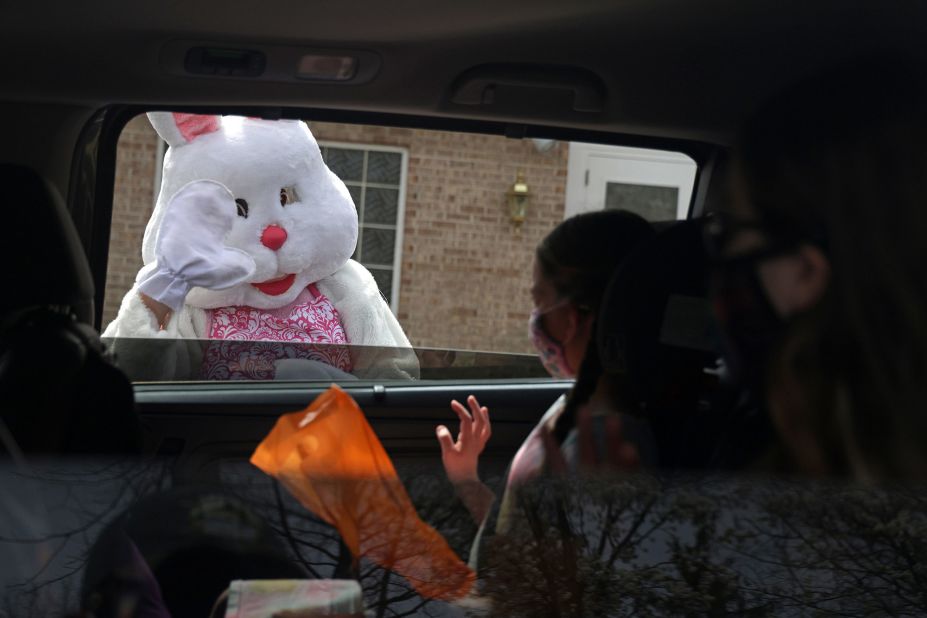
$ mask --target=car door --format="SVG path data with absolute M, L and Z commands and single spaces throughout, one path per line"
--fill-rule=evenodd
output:
M 421 376 L 413 380 L 373 379 L 339 380 L 339 385 L 355 400 L 392 461 L 420 517 L 436 528 L 464 560 L 470 553 L 477 528 L 444 476 L 435 428 L 442 423 L 456 432 L 457 421 L 448 404 L 472 394 L 491 410 L 492 436 L 480 461 L 480 477 L 498 493 L 512 457 L 547 408 L 570 389 L 571 381 L 546 378 L 527 341 L 528 279 L 534 246 L 549 230 L 572 212 L 565 195 L 571 147 L 564 141 L 552 153 L 527 140 L 514 140 L 494 133 L 472 133 L 473 127 L 450 123 L 447 131 L 417 129 L 415 119 L 396 119 L 398 127 L 353 125 L 349 122 L 311 122 L 330 168 L 343 179 L 359 212 L 360 232 L 356 256 L 371 272 L 414 345 Z M 345 549 L 332 529 L 247 462 L 281 414 L 305 409 L 331 382 L 307 380 L 211 380 L 198 373 L 195 362 L 191 373 L 171 376 L 132 375 L 147 455 L 163 466 L 159 491 L 193 489 L 236 496 L 270 525 L 292 560 L 318 577 L 359 577 L 368 596 L 400 613 L 424 601 L 380 568 L 352 571 L 344 561 Z M 93 223 L 89 241 L 98 288 L 98 319 L 104 328 L 134 280 L 140 240 L 157 194 L 165 148 L 147 132 L 140 108 L 113 108 L 86 134 L 87 142 L 100 144 L 75 163 L 94 169 L 93 182 L 75 187 L 74 207 Z M 534 167 L 526 176 L 533 195 L 525 222 L 510 218 L 508 199 L 512 182 Z M 154 361 L 163 353 L 164 341 L 144 339 L 108 342 L 119 352 L 134 347 Z M 685 200 L 695 195 L 696 163 L 688 158 Z M 403 588 L 393 596 L 383 591 Z

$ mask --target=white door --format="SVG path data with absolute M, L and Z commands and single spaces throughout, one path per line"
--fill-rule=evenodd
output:
M 636 213 L 651 221 L 663 221 L 686 218 L 692 194 L 697 166 L 688 155 L 674 152 L 578 143 L 570 143 L 565 211 L 565 218 L 584 212 L 606 209 L 625 209 Z

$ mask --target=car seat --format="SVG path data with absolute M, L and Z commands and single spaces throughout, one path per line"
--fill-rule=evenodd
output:
M 721 355 L 720 340 L 708 297 L 710 262 L 704 248 L 701 219 L 674 223 L 637 250 L 619 268 L 605 293 L 600 310 L 596 337 L 603 369 L 621 386 L 626 400 L 638 404 L 638 413 L 650 422 L 656 442 L 660 467 L 694 469 L 739 467 L 744 463 L 741 457 L 732 457 L 734 450 L 748 444 L 757 449 L 768 440 L 769 432 L 763 422 L 745 423 L 744 419 L 757 417 L 756 410 L 739 405 L 739 392 L 722 384 L 718 377 L 717 362 Z
M 56 189 L 27 167 L 0 163 L 0 185 L 6 189 L 5 223 L 8 231 L 0 248 L 4 294 L 0 299 L 0 418 L 17 447 L 25 453 L 68 454 L 107 454 L 133 452 L 139 448 L 140 434 L 131 385 L 123 374 L 110 363 L 100 339 L 89 323 L 93 314 L 93 285 L 89 265 L 71 219 Z

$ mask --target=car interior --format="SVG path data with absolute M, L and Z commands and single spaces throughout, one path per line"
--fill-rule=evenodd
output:
M 365 0 L 177 3 L 37 2 L 4 6 L 0 23 L 0 135 L 0 182 L 5 189 L 4 293 L 0 302 L 0 387 L 5 515 L 0 516 L 5 559 L 3 615 L 118 615 L 102 593 L 115 583 L 106 568 L 128 533 L 154 574 L 171 615 L 208 615 L 218 594 L 234 579 L 358 579 L 369 616 L 464 615 L 470 610 L 419 595 L 386 569 L 352 561 L 336 531 L 247 462 L 281 414 L 302 410 L 331 385 L 332 380 L 219 381 L 139 377 L 113 359 L 114 341 L 102 340 L 107 278 L 115 245 L 114 210 L 121 136 L 128 123 L 152 110 L 308 121 L 309 126 L 379 127 L 493 137 L 509 143 L 549 140 L 682 153 L 696 166 L 690 198 L 680 219 L 657 221 L 660 242 L 628 262 L 605 296 L 604 310 L 619 317 L 598 336 L 624 350 L 603 359 L 631 377 L 637 400 L 655 413 L 654 429 L 668 469 L 737 468 L 761 446 L 770 429 L 721 388 L 714 366 L 719 354 L 709 315 L 700 222 L 724 197 L 724 172 L 739 126 L 770 95 L 818 70 L 866 53 L 887 50 L 920 55 L 927 32 L 927 7 L 919 3 L 630 0 L 386 3 Z M 493 434 L 480 461 L 481 475 L 498 484 L 519 446 L 551 403 L 570 389 L 573 381 L 550 378 L 522 345 L 518 350 L 453 344 L 471 325 L 463 313 L 441 324 L 447 345 L 415 345 L 422 375 L 409 381 L 365 377 L 335 382 L 355 399 L 391 459 L 422 519 L 437 529 L 465 561 L 477 528 L 461 511 L 443 474 L 435 426 L 456 422 L 448 404 L 472 394 L 491 408 Z M 427 364 L 435 349 L 458 355 L 485 352 L 484 368 L 453 370 Z M 530 209 L 523 230 L 505 231 L 512 245 L 530 256 L 529 230 L 539 238 L 560 220 L 531 221 Z M 472 295 L 471 280 L 466 273 L 436 284 L 446 295 Z M 134 341 L 150 359 L 169 354 L 177 341 Z M 546 597 L 513 587 L 526 603 L 507 610 L 521 616 Z M 725 435 L 707 448 L 695 436 Z M 222 538 L 205 551 L 196 538 Z M 149 212 L 156 194 L 139 200 Z M 437 307 L 402 308 L 398 315 Z M 406 270 L 402 285 L 419 271 Z M 510 251 L 502 242 L 489 251 Z

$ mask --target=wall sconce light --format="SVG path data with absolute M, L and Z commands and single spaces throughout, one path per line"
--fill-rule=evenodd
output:
M 539 153 L 546 153 L 552 150 L 557 143 L 557 141 L 552 139 L 536 138 L 532 138 L 531 141 L 535 149 Z
M 519 229 L 526 218 L 527 210 L 531 195 L 529 188 L 525 181 L 523 172 L 519 170 L 515 182 L 507 192 L 506 195 L 509 212 L 512 223 Z

